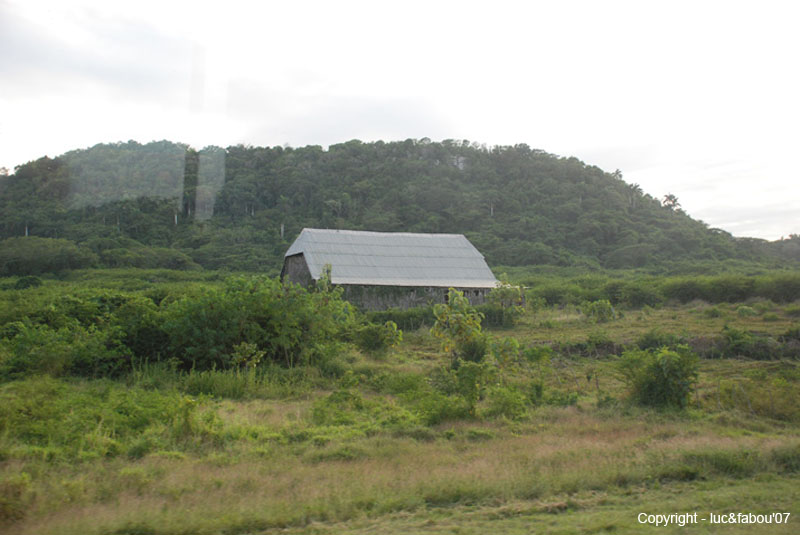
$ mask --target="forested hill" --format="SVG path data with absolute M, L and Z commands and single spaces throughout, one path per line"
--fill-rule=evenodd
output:
M 287 247 L 303 227 L 420 232 L 464 233 L 483 252 L 490 264 L 511 266 L 543 264 L 614 268 L 652 266 L 672 262 L 739 260 L 781 262 L 800 258 L 800 238 L 768 243 L 762 240 L 739 239 L 691 218 L 674 203 L 663 203 L 624 181 L 619 172 L 609 173 L 573 158 L 560 157 L 523 145 L 490 147 L 459 141 L 432 142 L 426 139 L 387 143 L 351 141 L 328 147 L 211 147 L 199 151 L 171 142 L 105 144 L 23 164 L 0 182 L 0 225 L 5 253 L 31 248 L 33 242 L 40 252 L 55 246 L 72 250 L 71 265 L 206 267 L 277 272 Z M 25 236 L 59 239 L 54 241 L 18 239 Z M 13 267 L 6 261 L 6 272 L 22 269 Z

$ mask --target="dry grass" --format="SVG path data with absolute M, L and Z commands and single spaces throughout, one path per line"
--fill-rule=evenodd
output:
M 498 435 L 496 439 L 474 442 L 463 437 L 425 442 L 379 436 L 362 439 L 353 445 L 363 454 L 353 459 L 308 462 L 308 445 L 274 447 L 269 454 L 232 463 L 219 462 L 219 458 L 173 459 L 152 455 L 136 463 L 118 460 L 81 467 L 51 466 L 32 500 L 29 518 L 13 527 L 18 534 L 105 533 L 131 526 L 149 526 L 153 533 L 213 533 L 227 528 L 231 533 L 319 522 L 346 521 L 364 516 L 373 517 L 397 511 L 414 511 L 437 505 L 511 503 L 522 499 L 554 504 L 558 497 L 593 491 L 616 492 L 620 489 L 657 482 L 662 469 L 683 462 L 686 455 L 701 451 L 709 455 L 746 450 L 766 459 L 775 448 L 798 443 L 797 433 L 725 437 L 705 421 L 688 421 L 684 418 L 650 418 L 645 414 L 611 419 L 605 415 L 572 407 L 545 410 L 516 434 L 497 425 L 490 428 Z M 249 402 L 223 414 L 237 422 L 274 410 L 272 402 Z M 4 466 L 4 472 L 25 470 L 26 466 Z

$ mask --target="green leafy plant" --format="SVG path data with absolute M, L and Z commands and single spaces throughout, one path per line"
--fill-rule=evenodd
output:
M 698 375 L 698 357 L 685 346 L 679 346 L 672 350 L 665 348 L 650 351 L 632 349 L 624 352 L 619 362 L 618 367 L 630 391 L 631 397 L 638 403 L 645 406 L 684 408 L 688 405 L 690 394 Z
M 358 329 L 356 336 L 356 343 L 362 349 L 369 351 L 384 351 L 397 345 L 403 340 L 402 332 L 394 321 L 389 320 L 382 324 L 368 324 Z
M 592 321 L 597 322 L 605 322 L 613 320 L 618 315 L 610 301 L 606 299 L 584 302 L 580 307 L 583 314 Z
M 446 304 L 438 304 L 434 306 L 434 315 L 436 320 L 430 332 L 435 337 L 442 341 L 442 349 L 453 354 L 454 358 L 458 358 L 463 354 L 472 353 L 470 361 L 482 360 L 482 354 L 478 360 L 474 349 L 482 347 L 480 340 L 484 336 L 481 329 L 481 322 L 484 316 L 470 305 L 468 300 L 460 291 L 450 288 L 448 294 L 448 300 Z

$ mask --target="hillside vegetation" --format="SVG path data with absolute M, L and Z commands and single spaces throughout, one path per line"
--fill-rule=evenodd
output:
M 466 234 L 493 266 L 555 265 L 588 268 L 656 268 L 702 263 L 739 265 L 794 266 L 800 257 L 800 237 L 776 242 L 735 238 L 688 216 L 673 199 L 665 204 L 624 181 L 620 172 L 609 173 L 573 158 L 560 157 L 523 145 L 488 147 L 464 141 L 431 142 L 425 139 L 386 143 L 352 141 L 328 147 L 210 147 L 199 151 L 171 142 L 105 144 L 23 164 L 0 183 L 0 238 L 12 239 L 27 236 L 67 241 L 7 241 L 0 244 L 0 274 L 25 274 L 89 266 L 233 269 L 278 273 L 284 251 L 303 227 Z M 29 259 L 46 258 L 44 267 Z

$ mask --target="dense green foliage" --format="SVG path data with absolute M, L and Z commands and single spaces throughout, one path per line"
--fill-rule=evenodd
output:
M 800 299 L 800 272 L 786 270 L 756 275 L 734 274 L 718 275 L 657 277 L 645 275 L 627 274 L 621 277 L 620 273 L 598 274 L 584 274 L 570 277 L 558 276 L 541 276 L 521 274 L 517 280 L 527 287 L 526 298 L 529 303 L 541 298 L 548 305 L 581 304 L 585 302 L 608 301 L 612 306 L 621 305 L 637 308 L 645 306 L 657 306 L 671 301 L 685 303 L 697 300 L 713 303 L 733 303 L 755 298 L 763 298 L 778 302 L 790 302 Z
M 620 172 L 608 173 L 573 158 L 562 158 L 524 145 L 488 147 L 465 141 L 432 142 L 424 139 L 389 143 L 352 141 L 328 147 L 209 147 L 199 151 L 171 142 L 105 144 L 23 164 L 0 184 L 0 238 L 31 236 L 66 239 L 96 253 L 102 265 L 183 268 L 195 266 L 278 273 L 284 251 L 303 227 L 340 228 L 388 231 L 465 233 L 493 265 L 517 266 L 541 264 L 590 267 L 627 268 L 686 262 L 733 260 L 774 263 L 800 259 L 800 236 L 768 244 L 764 240 L 738 239 L 690 218 L 674 204 L 664 204 L 622 180 Z M 6 263 L 6 273 L 27 273 Z M 62 269 L 63 261 L 45 269 Z
M 53 239 L 32 236 L 28 237 L 9 238 L 0 242 L 0 276 L 17 275 L 36 275 L 44 273 L 52 273 L 88 267 L 98 263 L 98 257 L 89 248 L 77 246 L 74 242 L 64 239 Z
M 315 364 L 331 354 L 330 345 L 353 321 L 351 306 L 340 299 L 338 292 L 310 292 L 299 286 L 282 284 L 276 279 L 251 279 L 237 278 L 229 281 L 222 290 L 209 290 L 198 296 L 187 297 L 170 305 L 165 312 L 164 329 L 170 341 L 170 354 L 179 359 L 184 367 L 196 369 L 229 368 L 235 364 L 232 359 L 236 346 L 244 342 L 254 344 L 265 351 L 269 360 L 289 366 L 300 364 Z
M 149 296 L 120 292 L 84 290 L 76 294 L 49 296 L 32 304 L 19 304 L 0 320 L 0 379 L 12 379 L 31 375 L 48 374 L 54 376 L 113 377 L 132 372 L 137 363 L 168 361 L 181 369 L 197 371 L 277 364 L 285 367 L 314 366 L 334 374 L 339 344 L 358 326 L 353 308 L 341 299 L 339 290 L 310 292 L 299 286 L 282 284 L 278 279 L 232 277 L 219 286 L 165 296 L 155 292 Z M 395 326 L 381 341 L 393 346 L 402 336 Z
M 619 367 L 631 391 L 632 397 L 639 403 L 646 406 L 684 408 L 688 405 L 690 395 L 698 374 L 698 357 L 686 346 L 679 346 L 674 350 L 663 348 L 656 350 L 629 350 L 622 355 Z

